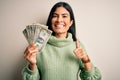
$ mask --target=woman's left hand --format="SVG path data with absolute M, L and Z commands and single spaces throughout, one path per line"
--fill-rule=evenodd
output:
M 92 70 L 92 66 L 90 62 L 90 58 L 89 57 L 81 47 L 80 49 L 79 42 L 80 41 L 76 40 L 76 49 L 74 49 L 74 53 L 78 59 L 81 59 L 85 66 L 85 69 L 88 71 Z
M 81 59 L 85 57 L 86 56 L 85 52 L 81 47 L 80 49 L 80 45 L 78 44 L 80 44 L 78 40 L 76 40 L 76 49 L 74 49 L 74 54 L 75 54 L 77 58 Z

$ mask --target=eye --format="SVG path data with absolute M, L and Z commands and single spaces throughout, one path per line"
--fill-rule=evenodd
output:
M 68 15 L 64 15 L 63 18 L 66 18 L 67 16 Z
M 57 14 L 53 14 L 52 18 L 53 16 L 53 18 L 57 17 Z
M 63 14 L 62 16 L 63 18 L 67 18 L 69 16 L 67 14 Z

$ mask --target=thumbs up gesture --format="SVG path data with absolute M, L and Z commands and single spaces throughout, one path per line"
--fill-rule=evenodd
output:
M 76 49 L 74 49 L 74 53 L 78 59 L 81 59 L 83 63 L 87 63 L 90 62 L 89 56 L 85 53 L 84 49 L 80 48 L 80 43 L 77 39 L 76 42 Z

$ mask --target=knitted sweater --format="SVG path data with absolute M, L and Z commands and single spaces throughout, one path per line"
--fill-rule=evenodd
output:
M 90 71 L 86 71 L 84 67 L 84 65 L 81 60 L 76 57 L 73 52 L 73 51 L 76 47 L 75 41 L 73 41 L 72 37 L 73 36 L 69 33 L 67 38 L 65 38 L 59 39 L 53 36 L 52 35 L 45 47 L 37 56 L 37 69 L 34 71 L 30 70 L 28 67 L 28 65 L 26 65 L 22 71 L 22 76 L 23 80 L 78 80 L 79 76 L 81 79 L 82 80 L 101 80 L 101 75 L 98 69 L 93 65 L 92 66 L 92 70 Z M 80 47 L 84 49 L 83 45 L 81 44 L 80 43 Z

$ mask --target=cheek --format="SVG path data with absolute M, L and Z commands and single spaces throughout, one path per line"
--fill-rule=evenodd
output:
M 69 27 L 73 24 L 72 23 L 71 21 L 67 21 L 66 24 L 69 28 L 71 28 Z
M 51 27 L 53 30 L 54 32 L 54 29 L 55 19 L 52 19 L 51 22 Z
M 55 23 L 56 19 L 54 18 L 52 18 L 51 21 L 52 24 Z

